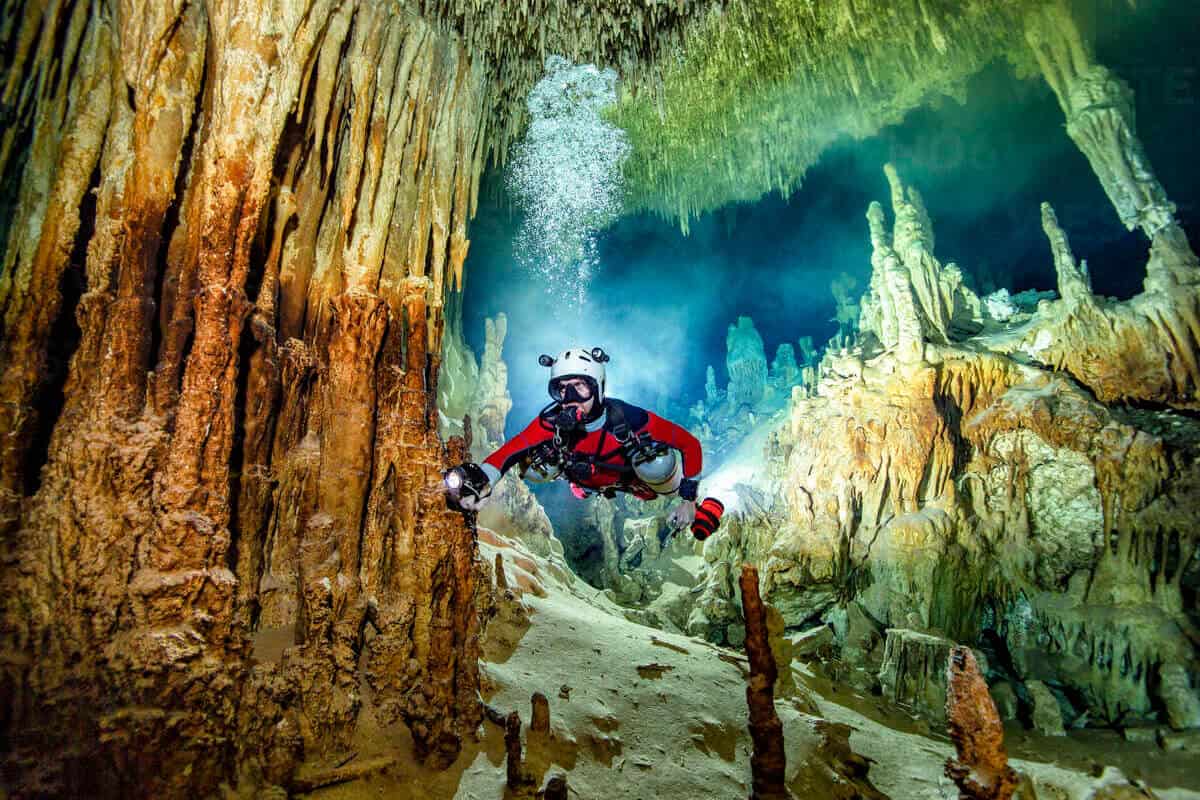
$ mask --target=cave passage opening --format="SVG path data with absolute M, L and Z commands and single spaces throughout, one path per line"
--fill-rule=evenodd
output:
M 864 213 L 873 199 L 889 206 L 883 164 L 894 163 L 905 182 L 922 192 L 937 236 L 935 254 L 944 264 L 957 263 L 980 296 L 1000 289 L 1054 291 L 1053 260 L 1040 224 L 1039 203 L 1052 203 L 1079 259 L 1088 261 L 1096 293 L 1125 300 L 1141 291 L 1148 245 L 1140 232 L 1124 230 L 1083 155 L 1067 137 L 1055 98 L 1043 81 L 1018 79 L 1008 64 L 996 62 L 969 80 L 961 101 L 947 97 L 923 107 L 866 141 L 843 138 L 809 171 L 804 186 L 789 198 L 772 193 L 751 204 L 731 204 L 693 220 L 686 236 L 675 221 L 640 212 L 623 214 L 596 233 L 585 287 L 575 285 L 579 276 L 528 269 L 520 232 L 529 221 L 498 170 L 486 174 L 466 265 L 464 335 L 476 353 L 482 349 L 483 319 L 504 312 L 510 320 L 504 352 L 513 404 L 507 432 L 515 434 L 548 400 L 539 353 L 556 353 L 574 344 L 604 346 L 613 357 L 609 372 L 611 394 L 665 413 L 686 416 L 688 407 L 705 397 L 706 366 L 712 365 L 720 386 L 726 384 L 726 335 L 741 315 L 750 317 L 762 339 L 769 364 L 781 344 L 790 343 L 802 363 L 799 340 L 808 336 L 818 350 L 841 329 L 852 328 L 856 305 L 871 277 L 871 250 Z M 1174 105 L 1163 92 L 1148 92 L 1140 116 L 1151 163 L 1179 163 L 1163 178 L 1193 241 L 1200 226 L 1195 159 L 1183 159 L 1166 123 L 1190 107 Z M 1137 65 L 1138 53 L 1125 53 Z
M 538 356 L 574 346 L 601 346 L 610 354 L 609 393 L 692 427 L 698 421 L 694 410 L 712 390 L 709 367 L 720 392 L 731 380 L 726 365 L 731 327 L 751 318 L 773 375 L 780 345 L 790 345 L 800 368 L 815 363 L 834 336 L 855 336 L 859 300 L 870 284 L 872 249 L 864 212 L 873 200 L 891 212 L 884 164 L 893 164 L 904 182 L 922 193 L 932 224 L 938 261 L 959 266 L 968 286 L 982 297 L 996 291 L 1049 293 L 1057 289 L 1053 257 L 1041 224 L 1040 203 L 1052 204 L 1079 260 L 1087 262 L 1095 294 L 1122 300 L 1141 293 L 1149 245 L 1142 233 L 1125 229 L 1087 160 L 1067 134 L 1061 107 L 1041 76 L 1020 75 L 1008 61 L 999 60 L 865 140 L 842 136 L 807 173 L 803 186 L 789 196 L 771 192 L 752 203 L 730 203 L 683 225 L 637 209 L 636 197 L 614 208 L 619 180 L 594 157 L 601 152 L 615 167 L 625 156 L 616 130 L 588 143 L 603 124 L 592 103 L 590 120 L 567 119 L 572 145 L 533 165 L 555 190 L 533 208 L 512 181 L 512 171 L 490 170 L 484 177 L 465 270 L 463 335 L 476 354 L 483 351 L 484 320 L 502 312 L 509 318 L 503 352 L 513 404 L 504 434 L 514 436 L 549 400 Z M 1200 239 L 1200 168 L 1178 131 L 1195 127 L 1197 51 L 1187 26 L 1157 25 L 1151 15 L 1097 30 L 1097 55 L 1134 89 L 1139 136 L 1178 211 L 1177 218 L 1193 243 Z M 535 489 L 557 532 L 587 524 L 560 482 Z M 568 242 L 579 264 L 576 269 L 548 268 L 546 241 Z M 593 70 L 575 88 L 594 78 L 604 94 L 613 79 Z M 734 455 L 726 451 L 706 460 L 706 474 Z M 582 186 L 561 176 L 573 171 L 587 174 Z M 559 124 L 568 116 L 560 110 L 546 115 Z M 577 69 L 562 61 L 549 72 Z

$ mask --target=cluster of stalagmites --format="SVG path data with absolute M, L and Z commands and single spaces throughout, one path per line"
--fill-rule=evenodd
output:
M 979 645 L 1000 658 L 980 659 L 1004 717 L 1019 716 L 1048 735 L 1084 725 L 1200 727 L 1196 666 L 1199 621 L 1186 601 L 1200 580 L 1196 560 L 1200 485 L 1196 420 L 1182 413 L 1199 404 L 1200 268 L 1131 132 L 1125 86 L 1087 61 L 1090 55 L 1069 20 L 1054 10 L 1029 22 L 1030 43 L 1062 103 L 1079 140 L 1122 218 L 1143 229 L 1152 241 L 1144 293 L 1122 303 L 1095 296 L 1051 208 L 1040 210 L 1059 280 L 1057 300 L 1041 296 L 1033 307 L 1003 296 L 979 299 L 958 268 L 937 261 L 931 221 L 918 192 L 889 167 L 894 225 L 877 203 L 868 212 L 873 271 L 855 340 L 829 347 L 818 366 L 814 392 L 793 394 L 786 423 L 768 440 L 765 476 L 737 489 L 746 511 L 732 515 L 703 549 L 709 568 L 689 619 L 705 621 L 705 635 L 723 641 L 742 634 L 732 571 L 745 560 L 761 566 L 765 598 L 782 611 L 801 651 L 825 662 L 834 675 L 870 687 L 921 715 L 941 720 L 946 683 L 943 665 L 955 642 Z M 1133 410 L 1115 401 L 1153 402 L 1160 410 Z
M 801 337 L 794 346 L 791 342 L 780 343 L 769 363 L 763 341 L 750 317 L 742 316 L 729 326 L 726 339 L 726 372 L 729 381 L 723 389 L 717 385 L 715 369 L 711 366 L 707 367 L 705 397 L 687 410 L 689 424 L 704 446 L 704 452 L 710 456 L 719 456 L 729 447 L 739 441 L 763 419 L 778 413 L 785 407 L 794 391 L 806 392 L 814 385 L 819 354 L 814 350 L 811 337 Z
M 1070 724 L 1200 726 L 1200 704 L 1192 675 L 1197 637 L 1196 620 L 1185 604 L 1186 583 L 1194 586 L 1200 482 L 1193 419 L 1169 411 L 1129 413 L 1106 407 L 1055 364 L 1033 365 L 1006 355 L 1060 325 L 1077 300 L 1043 301 L 1039 310 L 1004 325 L 986 315 L 955 269 L 948 272 L 932 257 L 932 233 L 914 192 L 890 169 L 897 209 L 896 232 L 885 233 L 878 205 L 868 215 L 875 251 L 872 290 L 864 300 L 860 345 L 825 353 L 814 396 L 794 395 L 787 423 L 771 437 L 765 457 L 768 477 L 737 489 L 748 511 L 733 516 L 703 549 L 710 568 L 690 619 L 704 619 L 712 639 L 742 635 L 731 570 L 744 559 L 762 566 L 765 596 L 795 629 L 810 629 L 797 640 L 814 657 L 838 653 L 835 674 L 880 689 L 889 700 L 939 720 L 946 687 L 943 666 L 954 642 L 987 642 L 1004 657 L 985 666 L 1007 716 L 1019 714 L 1051 734 Z M 1131 316 L 1150 307 L 1164 320 L 1196 300 L 1196 288 L 1107 305 L 1108 313 Z M 1136 346 L 1170 366 L 1177 339 L 1161 328 Z M 1130 365 L 1115 348 L 1091 364 L 1117 373 Z M 1112 325 L 1097 316 L 1101 331 L 1087 342 L 1098 348 Z M 1057 256 L 1061 230 L 1047 224 Z M 1126 394 L 1147 389 L 1124 380 Z M 1192 407 L 1196 394 L 1176 404 Z

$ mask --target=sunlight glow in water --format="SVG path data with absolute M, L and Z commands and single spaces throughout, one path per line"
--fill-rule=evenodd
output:
M 598 266 L 596 234 L 620 215 L 623 192 L 621 167 L 630 150 L 624 131 L 601 118 L 602 109 L 615 100 L 617 75 L 613 69 L 598 70 L 594 65 L 575 65 L 560 56 L 550 56 L 545 61 L 546 75 L 535 86 L 526 102 L 532 119 L 524 139 L 518 146 L 506 180 L 510 192 L 520 205 L 525 218 L 513 244 L 517 263 L 540 280 L 562 310 L 579 313 L 586 297 L 588 285 Z

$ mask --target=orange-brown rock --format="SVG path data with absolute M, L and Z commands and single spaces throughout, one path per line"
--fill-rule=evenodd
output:
M 1018 783 L 1017 773 L 1008 765 L 1003 740 L 1003 726 L 970 647 L 955 647 L 947 661 L 947 678 L 946 713 L 950 736 L 956 747 L 957 757 L 946 761 L 945 772 L 959 788 L 961 800 L 1007 800 L 1013 795 Z
M 778 673 L 768 636 L 766 613 L 759 591 L 759 577 L 756 568 L 743 564 L 739 582 L 746 623 L 746 649 L 750 664 L 749 684 L 745 692 L 749 709 L 749 727 L 754 746 L 751 758 L 752 780 L 751 798 L 785 798 L 789 796 L 784 782 L 786 761 L 784 747 L 782 723 L 775 710 L 774 688 Z
M 310 3 L 306 10 L 230 2 L 132 5 L 118 14 L 94 13 L 93 4 L 27 4 L 13 34 L 20 57 L 5 91 L 17 92 L 34 142 L 25 169 L 31 189 L 18 204 L 3 288 L 2 425 L 8 430 L 0 463 L 5 551 L 5 736 L 22 793 L 142 796 L 201 795 L 224 783 L 286 785 L 299 763 L 343 750 L 352 744 L 365 692 L 376 720 L 407 724 L 419 756 L 444 765 L 479 721 L 474 531 L 446 509 L 436 486 L 449 454 L 437 437 L 435 399 L 444 298 L 459 278 L 485 141 L 483 71 L 456 40 L 420 18 L 372 3 Z M 50 329 L 61 312 L 80 322 L 60 414 L 34 415 Z M 83 272 L 86 289 L 76 308 L 62 307 L 58 288 L 65 270 Z M 53 83 L 38 77 L 60 59 L 77 65 Z M 44 464 L 30 460 L 30 442 L 49 432 Z M 87 191 L 95 190 L 94 221 L 79 211 Z M 2 166 L 10 169 L 16 144 L 6 135 Z M 262 642 L 273 637 L 289 645 L 268 656 Z

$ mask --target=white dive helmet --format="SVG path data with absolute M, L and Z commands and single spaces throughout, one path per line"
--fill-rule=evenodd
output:
M 539 359 L 540 365 L 550 367 L 551 375 L 548 384 L 548 391 L 552 399 L 556 400 L 560 399 L 556 389 L 556 383 L 561 379 L 576 377 L 587 379 L 593 384 L 598 404 L 603 403 L 605 395 L 606 377 L 605 363 L 611 359 L 600 347 L 587 348 L 578 347 L 564 350 L 556 359 L 544 354 Z

